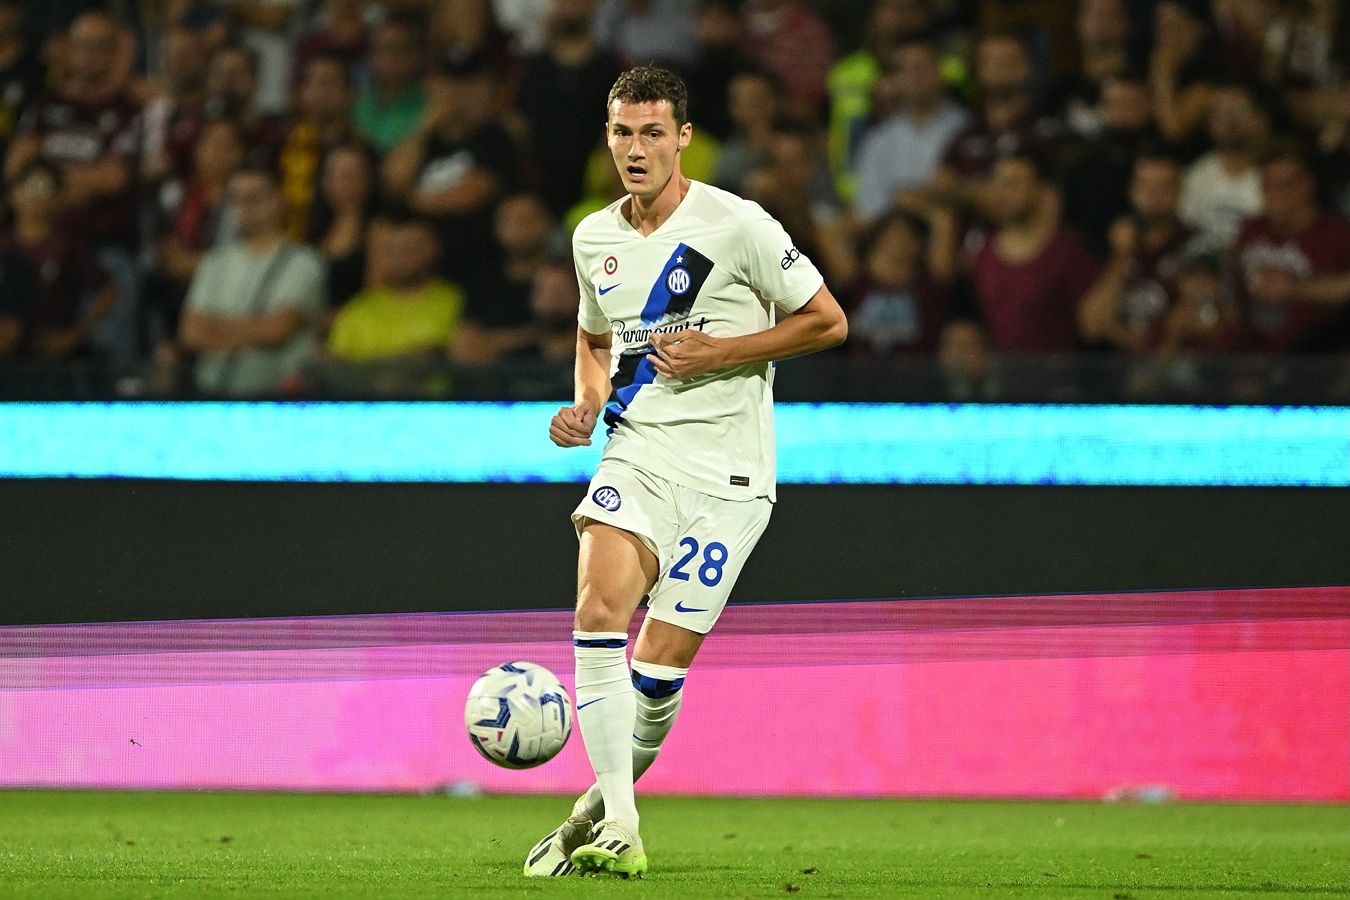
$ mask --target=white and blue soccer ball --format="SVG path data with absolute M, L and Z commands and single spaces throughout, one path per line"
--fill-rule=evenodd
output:
M 514 769 L 531 768 L 547 762 L 559 753 L 570 736 L 573 719 L 572 705 L 566 689 L 548 668 L 527 662 L 508 662 L 493 668 L 477 680 L 471 688 L 465 705 L 465 724 L 471 742 L 483 757 L 496 765 Z

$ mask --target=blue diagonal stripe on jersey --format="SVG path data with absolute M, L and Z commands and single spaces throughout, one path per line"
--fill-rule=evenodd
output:
M 643 325 L 654 325 L 667 316 L 687 315 L 713 268 L 712 260 L 681 242 L 674 250 L 651 288 L 641 315 Z M 642 387 L 653 382 L 656 374 L 654 367 L 645 357 L 651 350 L 647 347 L 626 351 L 621 356 L 613 378 L 615 401 L 605 408 L 603 418 L 608 427 L 607 434 L 611 434 L 622 418 L 622 414 Z M 678 268 L 683 268 L 689 275 L 689 286 L 682 294 L 673 294 L 668 285 L 671 273 Z

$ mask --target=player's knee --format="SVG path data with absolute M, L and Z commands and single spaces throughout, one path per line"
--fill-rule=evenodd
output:
M 576 630 L 592 632 L 615 631 L 626 631 L 628 624 L 628 606 L 623 599 L 597 586 L 585 585 L 579 593 L 575 617 Z

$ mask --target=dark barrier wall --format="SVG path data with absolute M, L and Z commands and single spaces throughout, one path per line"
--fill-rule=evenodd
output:
M 61 480 L 0 482 L 4 529 L 0 537 L 0 624 L 561 607 L 572 602 L 576 543 L 567 517 L 583 489 L 578 485 L 287 484 Z M 785 486 L 767 532 L 743 576 L 734 600 L 756 601 L 1333 584 L 1350 583 L 1350 492 L 1334 489 L 1248 489 L 907 486 Z

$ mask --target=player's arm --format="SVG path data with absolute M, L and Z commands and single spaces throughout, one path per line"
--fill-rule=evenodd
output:
M 668 378 L 685 379 L 724 369 L 800 356 L 839 345 L 846 339 L 848 331 L 846 315 L 826 285 L 822 285 L 810 300 L 791 315 L 764 331 L 745 335 L 719 338 L 691 329 L 664 335 L 652 335 L 653 353 L 647 356 L 658 373 Z
M 610 379 L 612 334 L 608 332 L 592 333 L 578 327 L 575 370 L 575 390 L 573 406 L 560 408 L 550 423 L 550 439 L 560 447 L 588 446 L 601 408 L 609 396 L 612 388 Z

